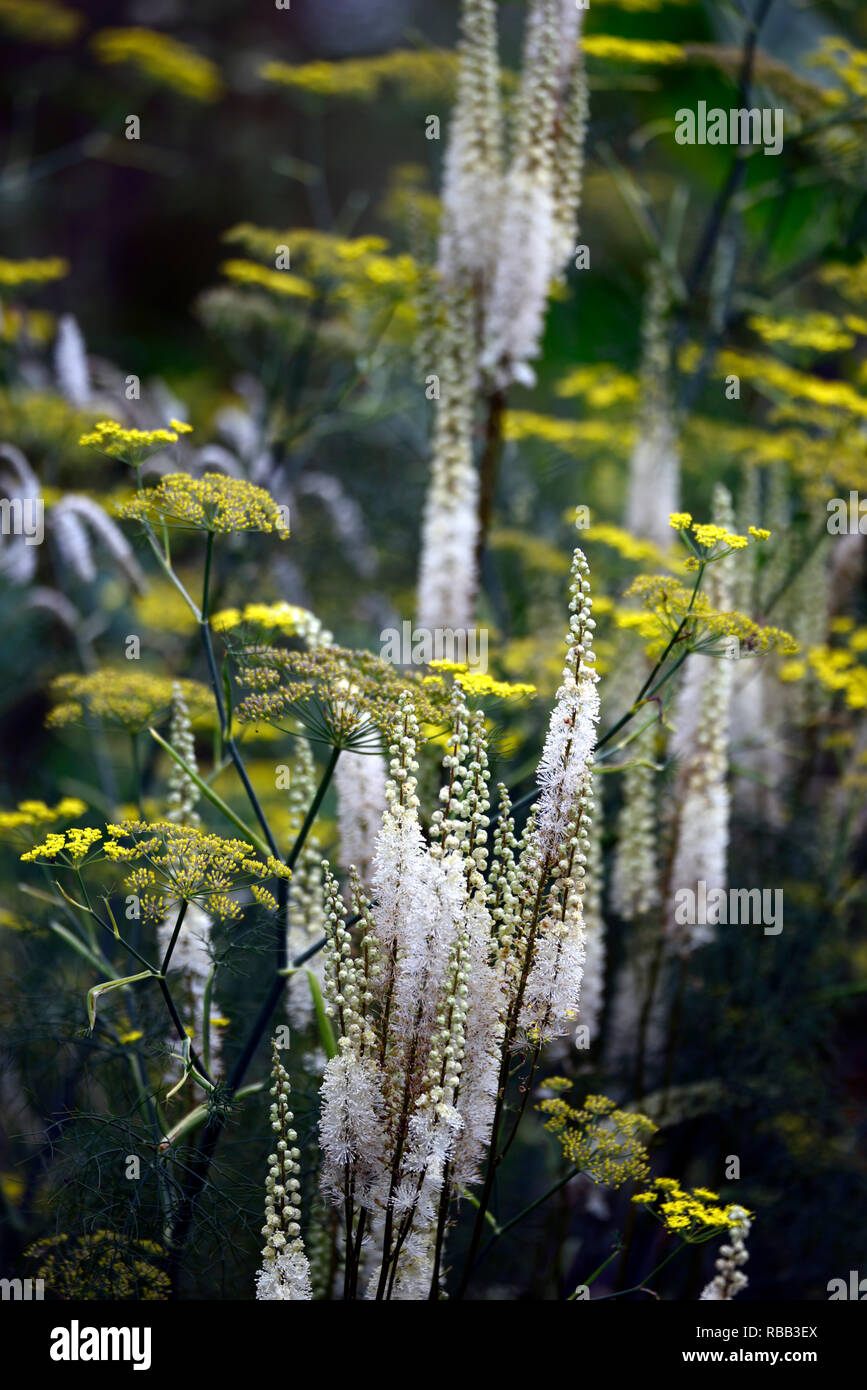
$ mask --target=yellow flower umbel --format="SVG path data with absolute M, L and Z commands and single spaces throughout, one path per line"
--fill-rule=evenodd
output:
M 171 709 L 175 686 L 179 688 L 193 718 L 214 712 L 213 698 L 207 687 L 193 680 L 175 681 L 171 678 L 119 668 L 105 668 L 85 675 L 66 674 L 56 677 L 52 684 L 52 692 L 56 701 L 46 720 L 48 727 L 63 727 L 67 725 L 85 723 L 88 715 L 108 724 L 134 733 L 165 718 Z
M 53 257 L 44 259 L 31 258 L 22 260 L 11 260 L 0 257 L 0 287 L 19 287 L 26 284 L 43 284 L 66 276 L 69 272 L 69 262 L 62 258 Z
M 223 91 L 219 70 L 212 62 L 189 47 L 165 34 L 145 28 L 112 28 L 99 31 L 90 42 L 99 62 L 108 65 L 129 64 L 157 84 L 168 87 L 186 97 L 202 102 L 214 102 Z
M 263 288 L 279 295 L 291 297 L 310 299 L 315 297 L 315 290 L 308 282 L 288 271 L 275 269 L 260 265 L 254 261 L 238 258 L 228 260 L 221 265 L 220 270 L 227 278 L 240 284 Z
M 113 420 L 99 421 L 92 431 L 82 434 L 78 443 L 84 447 L 91 447 L 110 458 L 119 460 L 137 468 L 151 455 L 169 444 L 176 443 L 181 435 L 192 432 L 192 425 L 172 419 L 169 428 L 146 430 L 126 427 Z
M 243 723 L 270 723 L 280 728 L 288 720 L 299 720 L 312 740 L 338 748 L 370 753 L 382 751 L 384 737 L 392 728 L 402 708 L 401 696 L 411 695 L 421 722 L 441 729 L 446 722 L 451 696 L 451 683 L 443 677 L 425 678 L 415 670 L 402 671 L 373 653 L 330 646 L 304 652 L 268 647 L 252 649 L 246 657 L 248 664 L 238 671 L 239 679 L 252 690 L 237 707 L 237 718 Z
M 656 1178 L 649 1189 L 635 1194 L 632 1201 L 646 1207 L 666 1229 L 692 1244 L 702 1243 L 717 1236 L 734 1221 L 736 1212 L 743 1211 L 746 1216 L 751 1215 L 735 1204 L 722 1205 L 717 1194 L 700 1187 L 689 1190 L 683 1189 L 676 1179 Z
M 709 656 L 726 654 L 725 639 L 738 638 L 740 656 L 755 656 L 777 651 L 784 655 L 792 655 L 798 651 L 798 644 L 790 634 L 779 628 L 761 626 L 740 611 L 716 611 L 702 592 L 694 593 L 675 580 L 665 576 L 639 575 L 626 592 L 626 597 L 641 597 L 657 625 L 656 631 L 633 623 L 650 642 L 649 653 L 658 654 L 666 644 L 668 638 L 679 631 L 684 645 L 689 642 L 689 650 L 703 652 Z M 732 553 L 728 547 L 719 555 Z
M 303 639 L 310 646 L 327 646 L 333 644 L 333 636 L 312 612 L 302 607 L 282 601 L 273 604 L 249 603 L 242 609 L 233 608 L 222 610 L 211 617 L 211 627 L 216 632 L 228 635 L 241 646 L 264 640 L 265 633 L 271 636 L 276 634 Z
M 240 479 L 218 474 L 207 474 L 198 479 L 183 473 L 164 476 L 157 486 L 144 490 L 116 509 L 119 517 L 213 534 L 231 534 L 237 532 L 274 532 L 282 541 L 289 538 L 289 525 L 284 514 L 288 509 L 279 506 L 265 489 Z
M 63 1233 L 40 1240 L 24 1251 L 27 1256 L 38 1260 L 37 1277 L 45 1281 L 53 1296 L 65 1300 L 129 1300 L 162 1301 L 170 1298 L 171 1281 L 156 1262 L 163 1259 L 167 1252 L 153 1241 L 133 1239 L 129 1233 L 102 1229 L 76 1236 Z
M 214 917 L 232 921 L 242 916 L 243 906 L 237 899 L 237 890 L 246 889 L 255 902 L 269 911 L 277 910 L 277 900 L 261 881 L 270 877 L 289 878 L 292 871 L 271 856 L 260 857 L 249 843 L 169 822 L 126 821 L 107 825 L 105 833 L 95 828 L 74 828 L 64 834 L 48 834 L 44 843 L 21 855 L 22 861 L 81 869 L 86 862 L 89 867 L 102 860 L 122 864 L 130 869 L 124 880 L 127 891 L 139 898 L 142 920 L 160 922 L 180 903 L 195 903 Z
M 52 807 L 40 800 L 26 800 L 19 803 L 15 810 L 0 811 L 0 836 L 5 832 L 11 832 L 10 838 L 26 838 L 26 831 L 61 821 L 78 818 L 84 814 L 87 808 L 85 803 L 78 798 L 66 797 Z
M 74 827 L 64 832 L 48 834 L 44 842 L 21 855 L 21 862 L 58 863 L 71 867 L 79 868 L 89 857 L 92 849 L 98 844 L 102 837 L 102 832 L 96 828 L 84 827 Z
M 645 1142 L 657 1129 L 648 1117 L 640 1113 L 619 1110 L 609 1098 L 598 1095 L 587 1096 L 579 1109 L 571 1106 L 559 1095 L 541 1102 L 538 1108 L 549 1117 L 544 1127 L 559 1138 L 565 1157 L 596 1183 L 617 1188 L 631 1179 L 644 1180 L 649 1172 Z M 572 1085 L 561 1078 L 554 1078 L 548 1087 L 561 1091 Z
M 265 80 L 305 93 L 319 96 L 373 100 L 386 87 L 394 85 L 405 95 L 417 100 L 427 96 L 441 96 L 452 88 L 457 70 L 457 58 L 454 53 L 438 51 L 397 50 L 380 56 L 348 59 L 334 62 L 320 61 L 296 65 L 271 61 L 262 66 L 261 75 Z
M 466 696 L 481 699 L 486 697 L 504 700 L 519 700 L 533 697 L 536 693 L 536 687 L 531 684 L 510 682 L 496 679 L 486 672 L 470 669 L 467 665 L 442 659 L 430 661 L 431 670 L 452 674 Z

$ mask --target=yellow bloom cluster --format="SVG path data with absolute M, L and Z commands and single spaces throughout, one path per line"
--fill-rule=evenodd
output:
M 21 862 L 55 862 L 59 860 L 78 866 L 86 859 L 94 845 L 102 839 L 102 833 L 99 829 L 84 827 L 74 827 L 62 832 L 53 832 L 48 834 L 44 842 L 35 846 L 21 855 Z
M 744 549 L 748 546 L 750 537 L 755 540 L 767 540 L 770 536 L 770 531 L 752 526 L 748 527 L 748 536 L 731 533 L 725 528 L 715 524 L 694 522 L 691 514 L 687 512 L 669 513 L 669 523 L 672 528 L 681 532 L 691 531 L 696 542 L 706 550 L 712 552 L 718 546 L 727 546 L 727 551 Z M 688 562 L 689 569 L 697 567 Z M 711 558 L 722 558 L 719 554 Z
M 190 424 L 171 419 L 169 428 L 143 430 L 124 426 L 117 421 L 105 420 L 97 422 L 93 430 L 81 435 L 78 443 L 83 447 L 92 447 L 107 456 L 136 466 L 152 453 L 168 444 L 176 443 L 181 435 L 191 433 L 193 428 Z
M 369 749 L 378 745 L 382 735 L 390 735 L 402 707 L 402 696 L 411 694 L 420 723 L 441 727 L 450 707 L 452 684 L 443 676 L 425 677 L 416 669 L 404 671 L 372 652 L 329 646 L 299 652 L 273 647 L 254 648 L 249 655 L 256 660 L 238 671 L 239 678 L 252 689 L 236 709 L 242 723 L 271 723 L 281 728 L 287 718 L 299 719 L 317 740 L 341 747 L 360 747 Z
M 0 325 L 0 340 L 10 343 L 26 340 L 44 345 L 53 338 L 55 331 L 55 317 L 49 313 L 39 310 L 28 310 L 13 306 L 4 306 L 2 321 Z
M 620 370 L 611 364 L 603 363 L 574 368 L 555 384 L 555 394 L 562 398 L 582 396 L 593 409 L 604 409 L 616 404 L 636 402 L 639 395 L 639 383 L 636 377 Z
M 830 410 L 850 413 L 862 418 L 867 417 L 867 399 L 846 382 L 830 380 L 800 371 L 775 359 L 723 349 L 717 356 L 717 369 L 722 376 L 733 374 L 740 376 L 756 388 L 774 395 L 779 394 L 794 401 L 807 401 Z
M 32 39 L 40 43 L 58 46 L 74 40 L 85 21 L 82 15 L 53 0 L 0 0 L 0 28 L 17 38 Z
M 536 694 L 536 686 L 525 683 L 513 683 L 497 680 L 486 672 L 471 670 L 467 665 L 446 660 L 433 660 L 430 664 L 434 670 L 452 674 L 460 685 L 465 694 L 482 698 L 489 696 L 496 699 L 515 700 L 530 698 Z
M 631 448 L 634 437 L 634 429 L 617 422 L 593 419 L 585 420 L 574 420 L 544 415 L 528 411 L 510 410 L 505 417 L 503 434 L 506 439 L 518 441 L 527 438 L 536 438 L 567 450 L 588 445 L 596 445 L 615 450 L 619 454 L 625 454 Z
M 618 62 L 671 65 L 686 61 L 686 50 L 680 45 L 662 41 L 634 40 L 613 36 L 593 34 L 584 36 L 581 43 L 584 52 L 587 56 Z
M 776 650 L 784 655 L 798 652 L 798 644 L 789 633 L 774 627 L 761 627 L 746 615 L 736 611 L 722 612 L 712 608 L 706 595 L 699 591 L 693 599 L 693 592 L 672 578 L 656 575 L 639 575 L 627 591 L 626 597 L 639 597 L 660 624 L 661 633 L 674 633 L 688 614 L 691 627 L 691 638 L 694 649 L 710 648 L 718 638 L 737 637 L 741 656 L 760 655 Z
M 867 52 L 857 49 L 843 37 L 826 35 L 822 38 L 818 52 L 810 59 L 814 66 L 825 66 L 838 77 L 851 94 L 859 98 L 867 97 Z
M 240 479 L 219 474 L 206 474 L 199 478 L 180 473 L 163 476 L 158 485 L 137 494 L 130 500 L 117 506 L 117 514 L 122 518 L 153 522 L 216 534 L 253 531 L 277 534 L 283 540 L 288 539 L 290 532 L 284 512 L 265 489 Z
M 255 603 L 247 604 L 243 609 L 233 608 L 224 609 L 212 616 L 211 625 L 214 630 L 220 632 L 229 632 L 239 628 L 249 628 L 254 635 L 263 632 L 273 633 L 302 638 L 311 645 L 331 645 L 333 639 L 332 634 L 323 628 L 318 618 L 307 609 L 284 601 L 279 601 L 273 604 Z
M 154 1242 L 130 1238 L 129 1232 L 121 1233 L 103 1229 L 76 1236 L 63 1233 L 43 1239 L 27 1248 L 25 1255 L 39 1260 L 37 1275 L 57 1298 L 65 1300 L 127 1300 L 164 1301 L 171 1296 L 171 1280 L 154 1261 L 164 1258 L 166 1251 Z
M 68 260 L 58 257 L 44 259 L 30 258 L 22 260 L 12 260 L 0 258 L 0 286 L 16 287 L 30 283 L 41 284 L 65 277 L 69 272 Z
M 270 229 L 243 222 L 228 230 L 223 239 L 243 247 L 248 254 L 273 263 L 278 247 L 287 245 L 294 265 L 300 262 L 309 278 L 335 282 L 335 297 L 351 300 L 365 289 L 393 288 L 401 291 L 415 288 L 419 273 L 417 264 L 409 254 L 389 255 L 389 241 L 382 237 L 372 235 L 355 238 L 348 238 L 310 228 Z M 293 279 L 289 272 L 257 267 L 264 275 Z M 254 266 L 254 262 L 239 261 L 227 263 L 243 267 Z M 279 286 L 266 279 L 260 282 L 279 291 Z M 251 282 L 256 282 L 256 276 L 250 271 Z M 237 278 L 249 273 L 244 269 Z
M 457 71 L 457 56 L 454 52 L 398 50 L 388 54 L 365 58 L 355 58 L 332 62 L 320 61 L 297 65 L 274 61 L 264 65 L 260 72 L 264 80 L 318 96 L 372 100 L 389 84 L 395 84 L 404 96 L 413 99 L 446 94 L 451 90 Z
M 654 543 L 635 536 L 625 529 L 606 523 L 593 523 L 582 533 L 588 542 L 598 542 L 613 549 L 625 559 L 637 562 L 652 562 L 662 564 L 670 564 L 670 558 Z M 594 609 L 597 602 L 594 598 Z
M 775 319 L 764 315 L 755 315 L 749 318 L 748 326 L 768 343 L 782 343 L 790 347 L 811 349 L 821 352 L 830 352 L 847 350 L 855 345 L 857 336 L 867 334 L 867 320 L 853 315 L 847 315 L 841 319 L 826 313 L 813 313 L 800 316 Z
M 867 300 L 867 258 L 852 265 L 834 262 L 824 265 L 819 272 L 821 282 L 838 290 L 846 297 L 858 302 Z
M 315 296 L 314 288 L 306 281 L 288 271 L 267 268 L 247 259 L 230 259 L 222 264 L 220 268 L 223 275 L 239 284 L 257 286 L 283 296 L 309 299 Z
M 642 1113 L 618 1110 L 610 1098 L 599 1095 L 586 1096 L 580 1108 L 573 1107 L 561 1096 L 542 1101 L 537 1108 L 549 1116 L 544 1127 L 559 1139 L 565 1157 L 595 1182 L 617 1188 L 630 1179 L 643 1180 L 648 1176 L 649 1168 L 645 1142 L 658 1128 Z
M 40 800 L 27 800 L 19 803 L 14 811 L 0 811 L 0 829 L 15 829 L 39 826 L 67 819 L 71 819 L 83 815 L 86 810 L 86 803 L 77 798 L 65 797 L 53 807 Z
M 106 667 L 84 675 L 68 674 L 58 676 L 52 683 L 52 692 L 56 702 L 46 721 L 49 727 L 62 727 L 83 722 L 89 716 L 132 732 L 139 731 L 166 716 L 171 709 L 175 684 L 179 686 L 192 718 L 213 712 L 213 698 L 207 687 L 194 680 L 176 681 L 172 678 L 120 667 Z
M 490 534 L 490 547 L 495 550 L 509 550 L 516 553 L 518 558 L 531 569 L 560 576 L 569 573 L 570 565 L 569 555 L 560 546 L 552 544 L 536 534 L 514 527 L 495 527 Z M 570 513 L 569 520 L 575 520 Z
M 676 1179 L 659 1178 L 654 1180 L 652 1188 L 634 1195 L 633 1202 L 646 1206 L 668 1230 L 690 1243 L 700 1243 L 711 1239 L 733 1223 L 732 1213 L 736 1204 L 720 1205 L 719 1195 L 700 1187 L 685 1191 Z
M 811 671 L 823 688 L 833 693 L 842 693 L 846 706 L 854 710 L 867 709 L 867 666 L 857 662 L 854 654 L 867 650 L 867 629 L 862 628 L 853 632 L 848 647 L 835 647 L 820 645 L 810 648 L 806 654 L 806 662 L 788 663 L 780 673 L 782 680 L 795 681 L 803 678 Z
M 247 842 L 227 838 L 195 828 L 167 822 L 126 821 L 107 825 L 105 835 L 99 829 L 74 829 L 47 836 L 45 842 L 20 856 L 24 862 L 59 863 L 79 868 L 96 845 L 99 858 L 131 867 L 124 881 L 127 891 L 139 897 L 143 921 L 161 921 L 180 902 L 199 902 L 212 915 L 227 921 L 241 917 L 243 908 L 233 893 L 247 887 L 258 903 L 272 911 L 276 909 L 276 898 L 267 890 L 254 892 L 264 877 L 291 878 L 291 870 L 271 856 L 261 859 Z
M 97 60 L 106 65 L 126 63 L 135 67 L 148 78 L 185 96 L 201 102 L 212 102 L 220 96 L 222 87 L 219 71 L 215 64 L 186 45 L 163 33 L 140 27 L 127 28 L 111 28 L 100 31 L 90 40 Z
M 712 550 L 718 545 L 724 545 L 732 549 L 744 549 L 748 544 L 748 538 L 728 531 L 724 527 L 711 523 L 693 523 L 692 530 L 696 540 L 702 547 L 708 550 Z

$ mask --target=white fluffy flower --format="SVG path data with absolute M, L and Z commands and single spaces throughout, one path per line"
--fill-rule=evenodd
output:
M 363 885 L 368 886 L 371 881 L 375 842 L 385 808 L 386 769 L 384 759 L 378 754 L 360 754 L 349 750 L 341 753 L 334 774 L 338 805 L 338 826 L 340 841 L 340 862 L 346 870 L 354 864 Z
M 312 1295 L 309 1263 L 304 1250 L 290 1245 L 266 1263 L 258 1272 L 256 1278 L 256 1298 L 260 1301 L 311 1301 Z
M 599 697 L 595 677 L 589 674 L 564 683 L 558 692 L 538 770 L 538 781 L 542 789 L 538 804 L 537 831 L 540 848 L 547 854 L 556 853 L 564 836 L 575 800 L 581 793 L 594 752 L 599 714 Z
M 360 1201 L 381 1184 L 384 1166 L 384 1104 L 378 1070 L 372 1060 L 360 1058 L 344 1045 L 338 1054 L 327 1062 L 321 1088 L 320 1140 L 324 1156 L 322 1178 L 323 1186 L 342 1201 L 345 1168 L 350 1161 L 354 1164 Z
M 55 367 L 58 383 L 62 394 L 71 405 L 78 407 L 86 407 L 91 397 L 91 384 L 84 339 L 74 315 L 66 314 L 59 319 L 55 350 Z

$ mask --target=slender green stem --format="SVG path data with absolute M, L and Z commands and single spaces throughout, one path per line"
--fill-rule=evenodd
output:
M 318 787 L 286 862 L 290 869 L 294 867 L 302 850 L 328 788 L 340 754 L 340 748 L 333 748 L 330 755 L 329 760 Z
M 496 1225 L 494 1233 L 479 1255 L 477 1265 L 481 1263 L 496 1242 L 533 1212 L 546 1202 L 582 1171 L 576 1166 L 568 1172 L 542 1195 L 524 1208 L 519 1213 L 502 1225 Z
M 616 1246 L 612 1252 L 592 1273 L 586 1280 L 579 1284 L 574 1292 L 568 1297 L 566 1301 L 574 1301 L 577 1297 L 578 1288 L 584 1287 L 588 1288 L 602 1272 L 617 1256 L 620 1252 L 620 1247 Z
M 172 935 L 163 959 L 160 972 L 164 976 L 166 975 L 177 940 L 188 908 L 188 901 L 183 899 L 175 924 Z
M 674 1257 L 687 1247 L 688 1242 L 683 1242 L 674 1249 L 663 1261 L 652 1270 L 640 1284 L 606 1295 L 597 1301 L 605 1301 L 609 1299 L 621 1297 L 627 1294 L 645 1290 L 648 1281 L 667 1265 Z
M 151 736 L 178 765 L 203 794 L 245 837 L 251 841 L 262 856 L 266 858 L 271 851 L 265 841 L 235 813 L 195 770 L 187 764 L 178 752 L 151 727 L 149 731 Z

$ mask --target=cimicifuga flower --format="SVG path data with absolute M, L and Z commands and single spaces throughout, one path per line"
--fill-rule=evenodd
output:
M 680 493 L 680 451 L 670 383 L 671 351 L 666 321 L 669 304 L 669 293 L 665 272 L 656 261 L 650 269 L 643 324 L 643 343 L 641 373 L 641 397 L 637 437 L 630 460 L 625 526 L 632 533 L 652 541 L 665 550 L 670 544 L 669 514 L 678 512 Z
M 321 850 L 318 837 L 312 829 L 308 834 L 294 867 L 288 909 L 287 952 L 290 961 L 320 941 L 325 932 L 325 918 L 321 887 Z M 292 767 L 288 797 L 290 845 L 301 829 L 307 811 L 315 795 L 317 778 L 312 753 L 306 740 L 299 739 L 297 754 Z M 293 1027 L 304 1030 L 313 1020 L 313 1003 L 310 985 L 304 972 L 289 978 L 287 993 L 287 1014 Z M 305 970 L 311 971 L 321 988 L 324 964 L 322 952 L 318 952 L 305 963 Z M 350 755 L 343 753 L 338 761 L 338 769 L 342 759 Z
M 717 1272 L 700 1294 L 700 1300 L 713 1301 L 730 1301 L 748 1285 L 748 1278 L 743 1271 L 743 1266 L 749 1260 L 745 1242 L 751 1227 L 751 1222 L 746 1209 L 734 1205 L 728 1212 L 730 1224 L 728 1241 L 721 1246 L 715 1266 Z
M 617 822 L 617 839 L 611 882 L 611 900 L 614 911 L 625 920 L 630 921 L 645 914 L 659 902 L 659 870 L 657 860 L 658 832 L 657 828 L 654 783 L 655 775 L 651 762 L 653 753 L 654 731 L 649 727 L 629 744 L 631 760 L 623 775 L 623 799 Z
M 390 744 L 386 807 L 376 845 L 370 899 L 353 876 L 353 905 L 359 927 L 354 941 L 336 882 L 326 866 L 327 949 L 324 992 L 339 1051 L 327 1064 L 322 1089 L 323 1188 L 346 1212 L 346 1296 L 353 1297 L 363 1274 L 373 1299 L 437 1297 L 451 1201 L 463 1186 L 481 1180 L 499 1103 L 513 1065 L 515 1050 L 562 1035 L 577 1018 L 585 948 L 582 906 L 593 804 L 591 774 L 598 706 L 587 561 L 574 551 L 566 664 L 542 768 L 540 801 L 520 839 L 504 788 L 495 827 L 491 825 L 486 723 L 482 709 L 470 711 L 458 675 L 452 693 L 439 805 L 430 818 L 427 837 L 422 830 L 417 786 L 419 727 L 412 691 L 403 693 Z
M 563 0 L 530 0 L 527 11 L 521 81 L 515 104 L 513 148 L 509 167 L 504 180 L 494 278 L 487 305 L 481 363 L 500 388 L 514 381 L 533 386 L 536 377 L 529 363 L 538 355 L 551 283 L 563 266 L 566 216 L 562 194 L 571 188 L 578 196 L 583 145 L 578 149 L 575 139 L 586 131 L 586 112 L 582 118 L 581 96 L 571 91 L 572 75 L 578 62 L 577 39 L 583 13 Z M 558 158 L 558 141 L 562 138 L 566 143 Z
M 443 217 L 438 259 L 440 275 L 447 281 L 475 279 L 484 287 L 488 284 L 496 255 L 502 185 L 502 115 L 499 88 L 499 66 L 497 48 L 496 0 L 465 0 L 462 8 L 460 54 L 456 100 L 444 161 L 442 193 Z
M 67 494 L 49 512 L 49 524 L 62 565 L 67 567 L 84 583 L 94 583 L 98 573 L 93 551 L 93 539 L 102 544 L 133 586 L 141 592 L 145 587 L 144 576 L 125 537 L 99 504 L 84 495 Z
M 598 678 L 592 644 L 596 623 L 593 618 L 588 565 L 583 553 L 577 548 L 573 557 L 569 604 L 570 624 L 566 638 L 567 656 L 538 771 L 538 779 L 541 789 L 535 823 L 535 838 L 542 853 L 549 856 L 561 848 L 577 800 L 588 788 L 599 714 Z
M 473 627 L 477 584 L 476 553 L 478 526 L 478 478 L 473 455 L 473 430 L 475 366 L 471 302 L 466 292 L 456 288 L 446 296 L 446 321 L 440 344 L 440 394 L 436 406 L 431 479 L 423 516 L 417 602 L 417 623 L 431 631 L 441 628 L 468 630 Z
M 310 1301 L 312 1297 L 310 1269 L 300 1229 L 300 1151 L 297 1145 L 298 1133 L 292 1128 L 294 1116 L 289 1106 L 291 1088 L 288 1074 L 280 1061 L 276 1040 L 273 1044 L 270 1126 L 274 1139 L 274 1151 L 268 1157 L 269 1170 L 266 1180 L 265 1225 L 261 1230 L 267 1241 L 262 1251 L 263 1263 L 256 1277 L 256 1299 L 264 1301 Z
M 685 889 L 695 893 L 698 882 L 704 882 L 708 891 L 728 888 L 729 792 L 727 783 L 730 715 L 733 665 L 731 659 L 694 656 L 687 663 L 686 674 L 677 693 L 673 718 L 675 730 L 670 749 L 678 764 L 672 814 L 674 851 L 669 880 L 665 932 L 682 955 L 714 939 L 713 923 L 678 922 L 677 894 Z M 731 609 L 732 585 L 731 568 L 733 556 L 728 556 L 708 567 L 708 596 L 715 610 L 725 612 Z M 732 529 L 734 523 L 731 495 L 721 484 L 714 491 L 714 524 Z
M 381 825 L 385 804 L 386 768 L 384 759 L 378 754 L 360 754 L 349 750 L 342 753 L 338 760 L 334 775 L 338 806 L 338 828 L 340 840 L 340 861 L 345 871 L 354 866 L 363 885 L 370 888 L 376 835 Z
M 167 821 L 197 827 L 200 823 L 200 818 L 195 808 L 200 796 L 198 787 L 179 764 L 172 759 L 168 779 L 169 792 L 166 816 Z M 197 772 L 196 754 L 189 709 L 182 686 L 176 681 L 172 689 L 173 696 L 169 740 L 172 746 L 191 770 Z
M 61 393 L 71 405 L 81 408 L 87 406 L 91 397 L 91 383 L 84 339 L 77 321 L 73 315 L 65 314 L 59 319 L 55 349 L 55 369 Z

